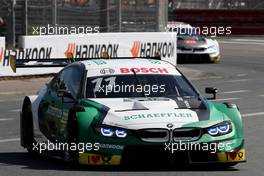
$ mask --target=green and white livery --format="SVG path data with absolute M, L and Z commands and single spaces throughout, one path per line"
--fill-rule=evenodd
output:
M 168 163 L 184 162 L 192 164 L 205 163 L 215 163 L 225 166 L 231 166 L 246 161 L 244 145 L 244 133 L 241 115 L 236 105 L 229 103 L 216 103 L 202 96 L 178 69 L 169 63 L 161 60 L 136 58 L 134 59 L 111 59 L 105 60 L 101 59 L 76 62 L 65 67 L 46 85 L 39 90 L 37 95 L 27 96 L 24 100 L 21 115 L 21 145 L 31 153 L 40 153 L 69 161 L 77 161 L 82 164 L 93 165 L 117 165 L 131 163 L 161 162 L 161 164 Z M 206 88 L 206 92 L 215 94 L 217 90 L 213 88 Z

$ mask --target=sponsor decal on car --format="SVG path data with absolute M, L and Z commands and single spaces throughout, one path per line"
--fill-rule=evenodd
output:
M 124 148 L 124 146 L 123 145 L 113 144 L 100 144 L 100 149 L 110 149 L 119 150 L 123 150 Z
M 111 74 L 115 73 L 115 70 L 111 68 L 104 68 L 100 70 L 100 73 L 103 74 Z
M 107 62 L 103 60 L 94 60 L 93 62 L 98 65 L 102 65 L 107 64 Z
M 165 68 L 160 67 L 156 68 L 149 68 L 144 67 L 140 68 L 120 68 L 120 73 L 134 73 L 132 72 L 139 73 L 156 73 L 165 74 L 170 72 Z
M 153 64 L 160 64 L 162 63 L 158 60 L 154 60 L 150 59 L 149 62 Z
M 124 116 L 124 120 L 133 120 L 145 118 L 193 118 L 193 114 L 189 113 L 155 113 L 151 114 L 139 114 L 127 116 Z
M 119 165 L 121 160 L 121 155 L 102 155 L 86 153 L 83 153 L 79 155 L 79 162 L 80 164 L 95 165 Z
M 245 161 L 245 149 L 241 149 L 236 151 L 230 152 L 223 152 L 217 153 L 218 160 L 222 162 L 233 161 Z
M 95 69 L 89 69 L 87 70 L 89 74 L 86 75 L 89 77 L 94 77 L 100 75 L 131 75 L 135 73 L 138 74 L 151 74 L 172 75 L 176 75 L 180 76 L 181 75 L 176 69 L 168 67 L 116 67 L 111 65 L 107 65 L 107 62 L 102 60 L 94 60 L 93 62 L 98 65 L 103 65 L 107 66 L 105 68 Z M 108 66 L 110 67 L 107 67 Z

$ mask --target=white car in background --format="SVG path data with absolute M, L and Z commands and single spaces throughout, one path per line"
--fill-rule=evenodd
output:
M 214 39 L 209 38 L 203 35 L 198 34 L 198 33 L 195 28 L 188 24 L 181 22 L 170 22 L 167 26 L 168 31 L 177 33 L 177 56 L 178 62 L 207 62 L 218 63 L 220 60 L 220 51 L 218 42 Z

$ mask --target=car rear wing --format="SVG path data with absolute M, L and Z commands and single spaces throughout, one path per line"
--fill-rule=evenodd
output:
M 41 68 L 50 67 L 63 67 L 74 61 L 71 59 L 66 58 L 42 59 L 17 59 L 13 56 L 9 56 L 9 61 L 11 68 L 14 73 L 16 73 L 17 68 L 32 68 L 43 67 Z
M 69 64 L 75 62 L 89 60 L 94 59 L 152 59 L 161 60 L 161 58 L 158 54 L 156 57 L 112 57 L 110 58 L 108 54 L 106 53 L 105 53 L 99 58 L 75 58 L 71 57 L 65 58 L 60 58 L 42 59 L 16 59 L 16 57 L 12 55 L 9 56 L 9 62 L 12 70 L 15 74 L 17 68 L 34 68 L 57 67 L 64 67 Z

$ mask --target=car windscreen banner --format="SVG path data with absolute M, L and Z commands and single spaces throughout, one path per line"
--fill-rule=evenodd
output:
M 2 67 L 8 67 L 10 70 L 10 74 L 13 75 L 9 60 L 11 55 L 15 58 L 17 62 L 30 61 L 25 65 L 33 65 L 39 62 L 38 68 L 24 69 L 17 69 L 15 74 L 38 74 L 50 72 L 51 73 L 57 72 L 59 68 L 40 68 L 49 65 L 41 62 L 50 59 L 65 58 L 66 61 L 70 56 L 76 59 L 81 58 L 102 58 L 103 53 L 108 53 L 110 58 L 129 57 L 155 57 L 160 56 L 162 60 L 165 60 L 175 65 L 177 62 L 176 34 L 167 32 L 135 32 L 133 33 L 102 33 L 96 34 L 74 35 L 56 35 L 34 36 L 19 36 L 19 49 L 5 51 L 5 55 L 3 59 Z M 22 70 L 27 70 L 26 73 Z

